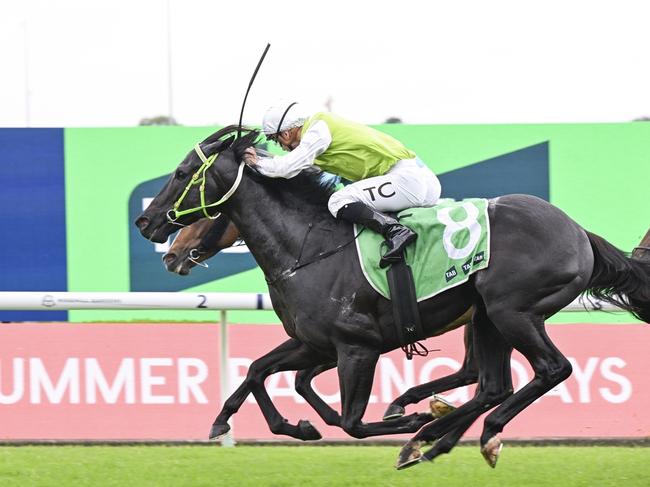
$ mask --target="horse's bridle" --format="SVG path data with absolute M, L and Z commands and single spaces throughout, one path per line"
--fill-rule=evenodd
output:
M 200 211 L 208 218 L 215 219 L 219 217 L 220 213 L 213 215 L 209 215 L 208 208 L 216 207 L 226 202 L 234 193 L 241 182 L 245 163 L 242 159 L 240 163 L 238 170 L 237 176 L 232 186 L 217 202 L 206 204 L 205 199 L 205 190 L 206 172 L 213 164 L 219 155 L 218 152 L 207 158 L 198 143 L 193 147 L 202 162 L 201 167 L 194 173 L 178 200 L 174 203 L 173 208 L 168 211 L 166 215 L 169 222 L 178 225 L 185 226 L 176 222 L 182 216 Z M 179 210 L 179 207 L 190 190 L 197 184 L 200 184 L 199 189 L 201 206 L 183 210 Z

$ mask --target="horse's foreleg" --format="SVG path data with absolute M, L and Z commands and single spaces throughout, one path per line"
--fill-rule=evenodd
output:
M 213 423 L 209 436 L 210 439 L 217 439 L 226 434 L 231 428 L 227 421 L 237 412 L 251 391 L 247 382 L 243 381 L 233 394 L 225 401 L 222 409 Z
M 214 421 L 210 434 L 210 439 L 215 439 L 229 431 L 230 427 L 227 422 L 231 416 L 238 411 L 250 392 L 254 394 L 271 430 L 277 434 L 285 434 L 303 440 L 320 438 L 318 431 L 307 421 L 300 421 L 297 426 L 292 425 L 285 421 L 273 405 L 264 387 L 263 382 L 268 375 L 284 370 L 295 370 L 310 367 L 322 362 L 317 355 L 310 351 L 300 341 L 293 339 L 289 339 L 273 350 L 252 363 L 246 378 L 238 388 L 225 402 L 222 410 Z
M 373 423 L 363 423 L 362 418 L 368 403 L 372 386 L 375 367 L 380 353 L 363 346 L 345 344 L 338 347 L 338 367 L 342 406 L 341 425 L 345 432 L 356 438 L 363 438 L 372 436 L 415 432 L 425 424 L 433 419 L 432 414 L 415 414 L 392 420 Z
M 268 354 L 252 363 L 247 376 L 250 389 L 253 394 L 270 429 L 275 434 L 280 434 L 303 440 L 316 440 L 322 437 L 309 421 L 301 420 L 294 426 L 283 418 L 275 407 L 264 386 L 264 380 L 270 375 L 277 372 L 288 370 L 299 370 L 313 367 L 324 362 L 321 356 L 298 340 L 290 340 Z
M 333 426 L 341 426 L 341 415 L 328 405 L 313 389 L 311 385 L 312 379 L 317 375 L 336 366 L 336 362 L 332 362 L 309 369 L 301 370 L 297 372 L 295 382 L 295 389 L 319 415 L 323 419 L 326 424 Z
M 465 356 L 461 369 L 455 373 L 409 389 L 390 404 L 386 410 L 383 417 L 384 420 L 399 418 L 405 414 L 405 406 L 417 403 L 424 399 L 428 399 L 432 395 L 475 383 L 478 377 L 478 369 L 474 355 L 472 341 L 472 323 L 465 325 L 464 337 L 465 351 Z

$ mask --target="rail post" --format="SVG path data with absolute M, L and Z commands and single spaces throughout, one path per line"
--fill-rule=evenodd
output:
M 220 315 L 220 385 L 221 405 L 223 406 L 230 393 L 228 362 L 229 353 L 228 346 L 228 333 L 227 314 L 226 310 L 221 310 Z M 231 429 L 221 438 L 221 447 L 235 447 L 235 442 L 233 436 L 232 424 Z

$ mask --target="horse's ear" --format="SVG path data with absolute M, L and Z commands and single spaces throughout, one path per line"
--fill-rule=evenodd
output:
M 235 141 L 236 137 L 232 135 L 222 141 L 220 145 L 220 151 L 228 149 L 233 143 Z
M 236 139 L 232 146 L 232 149 L 238 162 L 241 161 L 245 151 L 248 147 L 255 147 L 255 145 L 259 136 L 259 132 L 255 130 L 250 130 L 249 132 Z

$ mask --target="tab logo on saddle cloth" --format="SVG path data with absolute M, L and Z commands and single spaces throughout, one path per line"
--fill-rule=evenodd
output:
M 469 274 L 473 267 L 484 260 L 485 256 L 484 252 L 479 252 L 471 259 L 470 259 L 462 265 L 462 269 L 465 275 Z
M 448 282 L 454 279 L 458 274 L 454 265 L 450 269 L 445 272 L 445 278 L 447 282 Z M 463 268 L 465 266 L 464 264 Z
M 400 222 L 412 228 L 418 235 L 417 241 L 406 249 L 406 259 L 413 273 L 418 301 L 422 301 L 467 281 L 472 273 L 489 266 L 490 238 L 489 219 L 487 211 L 488 203 L 486 199 L 473 198 L 460 201 L 442 200 L 434 208 L 411 208 L 398 215 Z M 387 270 L 379 268 L 380 250 L 383 240 L 383 236 L 366 230 L 357 238 L 357 250 L 364 275 L 375 290 L 388 299 L 390 295 L 386 274 Z

